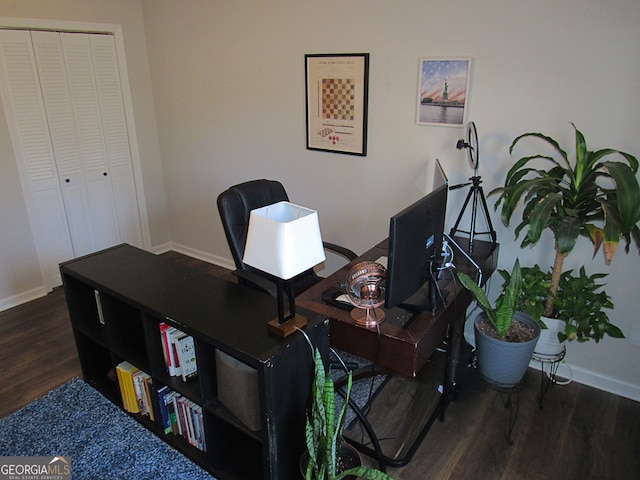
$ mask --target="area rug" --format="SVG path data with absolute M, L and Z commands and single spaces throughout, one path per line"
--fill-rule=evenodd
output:
M 0 421 L 0 456 L 60 456 L 71 457 L 72 479 L 77 480 L 124 479 L 149 480 L 166 479 L 209 480 L 213 478 L 208 473 L 157 437 L 109 401 L 103 395 L 80 379 L 74 379 Z
M 331 350 L 330 360 L 332 367 L 332 376 L 335 382 L 344 380 L 345 372 L 344 367 L 340 368 L 343 363 L 351 368 L 356 368 L 361 372 L 371 372 L 370 376 L 365 375 L 362 379 L 353 382 L 350 398 L 352 402 L 351 406 L 347 410 L 345 416 L 345 426 L 348 430 L 358 421 L 357 414 L 352 407 L 354 406 L 359 409 L 362 414 L 366 415 L 372 401 L 384 386 L 388 380 L 388 375 L 374 375 L 375 368 L 375 364 L 358 356 L 341 351 Z M 341 392 L 336 391 L 336 411 L 340 411 L 344 402 L 343 396 L 346 392 L 346 384 L 340 388 Z

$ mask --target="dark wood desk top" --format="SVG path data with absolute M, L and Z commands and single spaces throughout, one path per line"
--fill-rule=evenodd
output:
M 457 326 L 454 330 L 464 324 L 464 316 L 467 308 L 471 301 L 471 295 L 453 277 L 453 272 L 445 272 L 441 277 L 439 285 L 447 301 L 434 312 L 423 312 L 415 313 L 399 308 L 385 309 L 385 321 L 376 327 L 365 327 L 356 324 L 350 317 L 350 311 L 325 303 L 322 298 L 324 292 L 344 281 L 350 268 L 358 262 L 377 259 L 381 256 L 386 255 L 388 242 L 384 240 L 356 259 L 296 298 L 296 303 L 304 308 L 330 317 L 331 344 L 335 347 L 373 361 L 381 366 L 412 377 L 417 374 L 444 338 L 449 324 L 456 320 Z M 495 268 L 498 247 L 492 248 L 491 243 L 474 240 L 474 258 L 480 258 L 484 276 L 488 278 Z M 460 255 L 456 255 L 456 264 L 459 269 L 473 275 L 476 269 Z M 460 337 L 463 330 L 459 330 Z

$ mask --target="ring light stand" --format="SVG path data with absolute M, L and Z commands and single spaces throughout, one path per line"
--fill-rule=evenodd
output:
M 495 245 L 497 238 L 496 233 L 493 227 L 486 201 L 481 184 L 482 182 L 481 178 L 478 174 L 479 156 L 477 132 L 474 122 L 467 123 L 466 140 L 462 139 L 458 140 L 456 147 L 458 150 L 467 149 L 467 153 L 469 165 L 474 171 L 474 175 L 470 178 L 468 182 L 450 187 L 450 191 L 468 186 L 471 186 L 459 215 L 454 226 L 449 233 L 452 238 L 457 232 L 464 233 L 469 235 L 469 254 L 473 254 L 474 240 L 475 235 L 490 235 L 492 243 Z M 472 210 L 471 213 L 471 225 L 469 231 L 461 230 L 458 228 L 467 207 L 471 201 Z M 476 231 L 477 213 L 480 202 L 488 228 L 488 230 L 480 232 Z

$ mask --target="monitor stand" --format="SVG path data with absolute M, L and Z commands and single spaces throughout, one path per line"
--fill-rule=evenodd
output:
M 427 281 L 423 284 L 421 288 L 411 296 L 400 304 L 399 307 L 407 310 L 416 312 L 427 311 L 434 313 L 442 303 L 442 299 L 438 293 L 437 278 L 436 280 L 437 272 L 433 272 L 433 268 L 434 263 L 431 263 L 432 273 Z M 447 292 L 441 292 L 443 296 Z

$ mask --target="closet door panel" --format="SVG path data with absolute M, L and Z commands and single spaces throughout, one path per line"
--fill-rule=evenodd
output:
M 74 115 L 82 166 L 88 195 L 87 201 L 89 210 L 89 231 L 93 251 L 98 250 L 121 242 L 116 217 L 106 147 L 103 132 L 103 128 L 88 34 L 70 33 L 62 33 L 60 37 L 72 107 Z
M 75 257 L 94 251 L 94 243 L 90 226 L 89 197 L 83 171 L 76 125 L 65 69 L 63 53 L 59 34 L 52 32 L 32 32 L 31 35 L 47 117 L 63 197 L 67 220 Z
M 31 39 L 28 31 L 0 31 L 0 90 L 16 157 L 22 186 L 41 267 L 45 280 L 49 286 L 55 286 L 61 283 L 58 264 L 74 257 L 71 239 L 67 228 L 62 193 L 60 187 L 53 149 L 46 118 L 44 104 L 39 83 Z
M 123 102 L 123 98 L 114 40 L 112 36 L 98 35 L 89 35 L 98 95 L 102 119 L 102 123 L 111 177 L 111 182 L 118 226 L 122 240 L 136 246 L 142 247 L 142 235 L 139 211 L 132 165 L 130 145 Z

